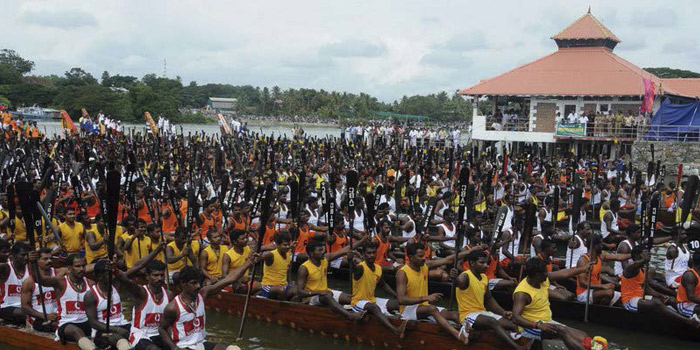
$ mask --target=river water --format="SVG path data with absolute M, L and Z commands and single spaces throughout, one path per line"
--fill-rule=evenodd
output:
M 353 343 L 349 344 L 341 340 L 324 337 L 303 332 L 253 319 L 248 319 L 246 326 L 244 340 L 237 344 L 244 350 L 325 350 L 331 347 L 338 349 L 369 350 L 372 346 Z M 568 325 L 584 330 L 590 334 L 601 335 L 623 348 L 638 350 L 662 350 L 697 349 L 699 344 L 640 332 L 630 331 L 586 323 L 574 320 L 560 320 Z M 210 340 L 234 344 L 240 323 L 240 317 L 207 310 L 207 330 L 209 334 Z M 303 126 L 307 135 L 319 137 L 330 135 L 340 137 L 340 130 L 337 126 L 319 125 L 317 126 Z M 254 125 L 249 122 L 249 128 L 256 131 L 261 129 L 265 134 L 284 135 L 291 136 L 292 126 L 282 126 Z M 182 125 L 184 134 L 205 131 L 207 134 L 218 133 L 218 126 L 214 124 L 196 125 Z M 56 122 L 41 122 L 40 128 L 45 128 L 47 134 L 52 135 L 60 130 L 60 124 Z M 344 283 L 330 279 L 329 284 L 336 289 L 347 289 Z M 126 128 L 135 128 L 143 132 L 146 126 L 141 125 L 127 125 Z M 0 345 L 0 349 L 12 349 L 12 347 Z M 125 308 L 130 314 L 131 308 Z M 648 322 L 655 322 L 651 318 Z

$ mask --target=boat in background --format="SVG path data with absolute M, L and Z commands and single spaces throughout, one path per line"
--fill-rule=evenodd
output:
M 14 118 L 20 118 L 24 120 L 60 120 L 61 116 L 60 111 L 54 109 L 44 108 L 34 105 L 30 107 L 23 107 L 17 108 L 17 110 L 13 112 L 10 112 Z

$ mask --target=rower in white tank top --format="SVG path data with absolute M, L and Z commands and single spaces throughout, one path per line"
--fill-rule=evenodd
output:
M 542 233 L 536 234 L 533 238 L 531 242 L 530 249 L 530 257 L 536 257 L 537 255 L 534 244 L 534 239 L 537 238 L 544 240 L 544 237 Z
M 181 296 L 178 295 L 174 300 L 178 309 L 178 316 L 171 328 L 172 338 L 178 348 L 193 348 L 205 341 L 206 335 L 205 322 L 206 318 L 205 313 L 204 301 L 201 294 L 197 294 L 197 298 L 194 310 L 190 310 L 181 300 Z
M 549 211 L 545 208 L 542 209 L 545 211 L 545 216 L 544 221 L 548 222 L 552 222 L 552 210 L 549 210 Z M 538 214 L 537 219 L 537 230 L 538 232 L 542 232 L 542 224 L 543 224 Z
M 143 286 L 146 292 L 147 296 L 144 304 L 138 307 L 134 306 L 132 313 L 132 324 L 130 332 L 129 340 L 132 346 L 135 346 L 141 339 L 154 337 L 159 335 L 158 328 L 165 308 L 170 301 L 166 289 L 162 286 L 162 298 L 160 302 L 157 302 L 147 286 Z
M 112 303 L 110 311 L 110 325 L 119 326 L 124 326 L 129 324 L 130 322 L 125 319 L 122 310 L 121 298 L 116 288 L 112 285 Z M 102 294 L 96 283 L 95 285 L 90 286 L 97 299 L 97 304 L 96 311 L 97 309 L 98 322 L 105 323 L 107 314 L 107 296 Z M 93 337 L 97 334 L 94 328 L 92 334 Z
M 600 227 L 601 229 L 601 234 L 604 239 L 609 235 L 610 235 L 610 233 L 604 220 L 605 216 L 606 214 L 607 216 L 607 212 L 610 212 L 612 216 L 611 227 L 614 230 L 619 230 L 618 225 L 618 220 L 617 222 L 618 217 L 616 214 L 611 211 L 607 211 L 603 216 L 603 220 Z
M 412 228 L 410 231 L 404 231 L 402 228 L 402 237 L 407 238 L 413 238 L 416 234 L 416 225 L 414 220 L 413 220 L 408 216 L 407 215 L 407 220 L 413 223 Z
M 565 263 L 567 269 L 577 265 L 579 258 L 584 255 L 588 253 L 588 249 L 585 244 L 584 240 L 580 236 L 576 235 L 574 237 L 578 240 L 579 244 L 577 248 L 573 250 L 567 246 L 566 253 L 566 259 Z
M 578 226 L 578 223 L 585 222 L 587 219 L 586 211 L 582 211 L 584 210 L 580 211 L 579 219 L 577 224 Z M 569 233 L 573 235 L 574 233 L 573 216 L 572 214 L 569 218 Z
M 442 223 L 439 225 L 443 228 L 446 237 L 451 237 L 449 238 L 455 237 L 455 236 L 457 229 L 457 225 L 453 224 L 452 225 L 452 229 L 450 229 L 448 225 L 446 223 Z M 449 248 L 454 248 L 456 244 L 456 240 L 449 240 L 447 241 L 441 242 L 446 246 L 451 247 Z M 464 239 L 462 243 L 462 248 L 466 247 L 466 239 Z
M 615 276 L 621 277 L 623 273 L 623 271 L 622 262 L 618 261 L 614 261 L 614 270 Z M 621 242 L 620 241 L 620 245 L 626 245 L 629 247 L 630 251 L 637 245 L 636 243 L 632 243 L 629 239 L 626 239 Z M 628 264 L 633 263 L 633 259 L 628 259 Z
M 70 323 L 75 324 L 87 322 L 88 319 L 83 306 L 85 294 L 90 290 L 88 281 L 84 276 L 82 282 L 82 290 L 77 290 L 70 280 L 69 276 L 64 276 L 66 287 L 63 293 L 59 295 L 58 308 L 58 327 L 60 328 L 62 325 Z
M 520 241 L 521 235 L 518 233 L 514 240 L 508 243 L 504 246 L 499 249 L 499 261 L 502 261 L 508 258 L 503 252 L 504 247 L 508 253 L 509 252 L 513 257 L 517 256 L 519 247 L 520 247 Z M 517 232 L 509 228 L 508 231 L 510 231 L 511 237 Z
M 47 315 L 53 313 L 57 313 L 57 307 L 56 292 L 52 287 L 42 286 L 43 295 L 43 299 Z M 33 309 L 39 312 L 43 312 L 41 300 L 39 293 L 39 285 L 36 281 L 33 286 L 31 304 Z M 35 318 L 31 316 L 27 315 L 27 321 L 30 325 L 34 323 Z M 54 268 L 50 268 L 49 276 L 55 276 L 55 272 Z
M 354 214 L 353 223 L 353 229 L 356 231 L 361 232 L 365 231 L 364 218 L 364 212 L 361 210 L 356 210 Z
M 0 308 L 13 307 L 21 307 L 21 288 L 23 281 L 29 277 L 28 265 L 25 266 L 21 276 L 17 272 L 13 264 L 10 260 L 8 264 L 10 268 L 9 270 L 8 277 L 3 286 L 3 290 L 2 291 L 4 295 Z
M 682 243 L 679 247 L 675 242 L 669 245 L 672 246 L 677 247 L 678 255 L 675 259 L 665 259 L 664 266 L 666 283 L 669 287 L 676 288 L 680 285 L 680 278 L 683 274 L 689 268 L 688 263 L 691 255 L 686 245 Z

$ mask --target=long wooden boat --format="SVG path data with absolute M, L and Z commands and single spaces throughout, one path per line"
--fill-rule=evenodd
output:
M 411 322 L 408 326 L 404 339 L 400 339 L 387 331 L 380 323 L 371 316 L 360 322 L 354 323 L 345 319 L 328 309 L 305 304 L 279 301 L 260 298 L 253 298 L 249 303 L 248 316 L 260 320 L 292 328 L 299 331 L 303 331 L 344 340 L 348 342 L 359 343 L 388 348 L 425 350 L 434 349 L 448 350 L 457 349 L 488 350 L 507 349 L 507 345 L 499 340 L 491 332 L 472 332 L 472 339 L 467 347 L 443 331 L 436 324 L 425 322 Z M 206 306 L 218 312 L 238 315 L 242 313 L 245 301 L 245 295 L 230 293 L 221 293 L 206 300 Z M 391 321 L 396 325 L 400 324 L 400 319 L 395 318 Z
M 660 320 L 662 316 L 643 312 L 630 312 L 621 307 L 613 306 L 591 305 L 589 309 L 589 322 L 617 328 L 645 332 L 682 339 L 700 342 L 700 329 L 693 328 L 682 322 L 671 318 Z M 575 301 L 550 300 L 551 309 L 555 319 L 584 320 L 585 304 Z M 430 293 L 442 293 L 445 298 L 450 298 L 451 283 L 434 281 L 428 283 Z M 506 291 L 496 291 L 492 293 L 502 307 L 508 310 L 512 309 L 512 292 Z M 329 278 L 348 281 L 348 269 L 334 269 Z M 384 277 L 386 282 L 395 288 L 395 273 L 385 273 Z
M 79 347 L 73 343 L 68 343 L 64 345 L 57 341 L 54 341 L 54 335 L 49 333 L 37 332 L 27 327 L 21 327 L 5 324 L 0 324 L 0 343 L 9 345 L 16 349 L 29 350 L 79 350 Z

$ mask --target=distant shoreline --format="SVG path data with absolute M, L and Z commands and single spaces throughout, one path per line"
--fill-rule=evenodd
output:
M 330 123 L 326 123 L 320 122 L 321 123 L 303 122 L 279 121 L 262 120 L 250 119 L 241 119 L 240 121 L 244 123 L 248 123 L 249 130 L 251 126 L 271 126 L 292 127 L 296 126 L 305 127 L 312 127 L 335 128 L 339 128 L 339 124 Z

